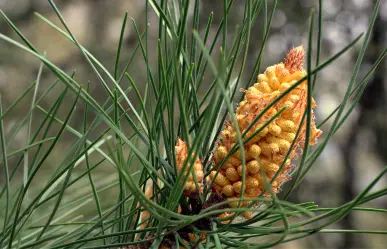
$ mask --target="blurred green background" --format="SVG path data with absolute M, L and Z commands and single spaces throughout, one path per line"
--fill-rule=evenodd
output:
M 294 202 L 315 201 L 320 207 L 329 207 L 338 206 L 350 200 L 366 186 L 387 162 L 387 110 L 386 71 L 387 63 L 383 62 L 379 67 L 370 81 L 365 93 L 355 111 L 331 141 L 314 167 L 303 182 L 292 195 L 290 200 Z M 135 19 L 141 33 L 145 26 L 145 0 L 55 0 L 57 5 L 79 42 L 112 71 L 123 17 L 127 10 L 129 18 Z M 77 79 L 84 84 L 90 79 L 92 95 L 100 102 L 106 98 L 104 91 L 78 49 L 60 34 L 36 17 L 33 12 L 38 12 L 58 25 L 60 23 L 46 0 L 0 0 L 0 7 L 38 49 L 46 52 L 49 59 L 67 72 L 77 71 Z M 322 61 L 334 54 L 367 28 L 374 1 L 370 0 L 323 0 L 323 28 Z M 311 8 L 318 8 L 318 0 L 281 0 L 276 10 L 270 35 L 265 51 L 261 73 L 266 66 L 282 61 L 288 49 L 301 44 L 307 45 L 309 15 Z M 39 61 L 26 53 L 4 42 L 0 42 L 0 93 L 5 110 L 35 78 L 39 67 Z M 315 98 L 318 104 L 317 112 L 317 124 L 333 111 L 341 101 L 349 81 L 361 42 L 356 47 L 341 57 L 319 74 L 315 92 Z M 386 237 L 382 235 L 326 234 L 317 234 L 305 239 L 285 244 L 277 248 L 385 248 Z M 359 77 L 363 77 L 363 72 L 371 66 L 386 45 L 387 35 L 387 1 L 383 1 L 373 32 L 371 43 L 368 49 Z M 382 214 L 362 212 L 352 214 L 331 228 L 387 230 L 387 216 Z M 219 24 L 223 11 L 223 1 L 201 0 L 201 16 L 202 20 L 199 31 L 203 31 L 210 12 L 214 12 L 213 28 Z M 252 33 L 248 63 L 245 73 L 247 78 L 252 69 L 260 47 L 262 37 L 261 20 L 258 20 Z M 128 24 L 125 34 L 121 62 L 127 61 L 138 41 L 132 22 Z M 146 80 L 146 69 L 139 52 L 129 72 L 139 85 L 139 89 L 144 88 Z M 228 23 L 229 38 L 232 39 L 235 26 L 242 18 L 245 1 L 239 0 L 234 3 Z M 10 132 L 15 124 L 23 118 L 30 103 L 27 99 L 5 120 L 6 132 Z M 150 51 L 154 50 L 155 58 L 157 54 L 156 45 L 158 20 L 150 8 Z M 62 139 L 45 170 L 52 171 L 63 150 L 69 148 L 72 139 Z M 21 130 L 12 143 L 12 148 L 20 148 L 25 142 L 25 130 Z M 56 78 L 46 70 L 42 74 L 41 91 Z M 18 40 L 16 36 L 3 20 L 0 20 L 0 32 Z M 105 172 L 95 175 L 96 180 L 109 177 L 115 177 L 115 172 L 108 166 Z M 387 198 L 382 198 L 366 205 L 387 208 Z M 44 99 L 43 106 L 50 106 L 57 97 L 55 93 Z M 387 180 L 385 177 L 376 187 L 381 188 L 386 186 Z M 81 117 L 84 113 L 81 106 L 75 113 Z M 80 129 L 75 116 L 72 125 Z M 321 129 L 328 130 L 330 124 L 328 121 Z M 0 186 L 3 186 L 3 179 L 0 172 Z M 215 33 L 215 29 L 210 31 L 210 39 Z M 82 188 L 78 188 L 77 194 L 81 195 Z M 150 62 L 156 67 L 157 60 Z M 39 115 L 35 115 L 33 119 L 39 119 Z

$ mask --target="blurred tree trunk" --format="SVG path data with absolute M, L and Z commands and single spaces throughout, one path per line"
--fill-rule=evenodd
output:
M 356 122 L 352 126 L 347 140 L 342 147 L 344 157 L 345 167 L 343 192 L 342 193 L 344 202 L 350 202 L 357 194 L 355 190 L 356 184 L 356 173 L 355 167 L 357 160 L 357 152 L 356 150 L 359 131 L 363 130 L 370 127 L 375 135 L 377 141 L 374 146 L 379 155 L 387 162 L 386 152 L 387 150 L 387 130 L 385 116 L 386 112 L 385 105 L 386 92 L 385 92 L 383 72 L 384 70 L 384 65 L 380 65 L 374 74 L 372 79 L 366 88 L 364 93 L 359 102 L 359 106 L 360 112 Z M 385 22 L 378 16 L 375 23 L 371 42 L 369 46 L 372 50 L 370 55 L 367 59 L 367 64 L 371 65 L 375 62 L 385 46 Z M 361 248 L 365 247 L 358 235 L 349 233 L 343 234 L 343 245 L 339 248 Z M 360 227 L 356 226 L 354 219 L 354 215 L 351 213 L 342 220 L 343 229 L 359 229 Z M 374 117 L 382 117 L 383 120 Z

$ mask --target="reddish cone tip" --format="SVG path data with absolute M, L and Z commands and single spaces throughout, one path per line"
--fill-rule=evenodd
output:
M 301 46 L 299 46 L 290 50 L 285 59 L 285 68 L 291 73 L 302 69 L 303 67 L 303 63 L 305 55 L 305 52 L 302 44 Z

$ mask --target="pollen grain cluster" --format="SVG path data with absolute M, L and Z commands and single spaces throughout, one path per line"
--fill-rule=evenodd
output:
M 201 161 L 198 157 L 194 163 L 192 172 L 189 176 L 188 179 L 185 184 L 184 189 L 184 193 L 186 196 L 190 196 L 191 194 L 195 194 L 198 192 L 198 188 L 196 187 L 199 187 L 199 191 L 203 191 L 202 190 L 203 186 L 203 179 L 204 175 L 203 170 L 203 166 Z M 188 153 L 186 143 L 182 140 L 179 137 L 176 146 L 175 145 L 176 158 L 177 166 L 176 164 L 177 172 L 180 173 L 183 169 L 184 165 L 188 157 Z M 184 171 L 184 172 L 188 173 L 191 165 L 187 165 Z M 196 185 L 194 175 L 196 179 L 198 186 Z
M 269 195 L 269 191 L 265 187 L 265 179 L 271 183 L 271 187 L 274 192 L 278 192 L 281 184 L 289 179 L 289 173 L 293 167 L 292 162 L 300 153 L 301 148 L 305 142 L 306 130 L 306 121 L 301 124 L 302 118 L 307 106 L 307 81 L 305 80 L 288 93 L 265 112 L 247 132 L 248 127 L 265 108 L 281 94 L 295 84 L 307 74 L 303 67 L 304 51 L 302 46 L 291 49 L 285 59 L 285 63 L 281 63 L 268 67 L 263 74 L 259 74 L 257 83 L 245 90 L 245 99 L 239 103 L 235 113 L 240 131 L 247 134 L 243 138 L 245 143 L 243 148 L 246 160 L 245 168 L 242 164 L 241 149 L 239 149 L 229 156 L 227 160 L 224 160 L 237 141 L 236 128 L 231 122 L 226 123 L 213 156 L 214 165 L 220 169 L 217 175 L 213 170 L 210 175 L 214 190 L 231 200 L 239 198 L 243 187 L 245 197 L 258 197 L 261 193 L 265 196 Z M 312 117 L 310 144 L 314 145 L 322 132 L 315 127 L 313 110 Z M 268 125 L 262 128 L 268 120 L 285 107 L 287 108 L 281 114 Z M 273 178 L 284 162 L 284 166 L 275 179 Z M 297 130 L 301 125 L 300 134 L 296 137 Z M 242 181 L 243 171 L 245 175 L 244 187 Z M 285 158 L 290 149 L 290 154 L 285 162 Z M 313 99 L 312 108 L 317 107 Z M 250 202 L 244 202 L 241 206 L 246 206 Z M 294 147 L 290 147 L 294 140 Z M 262 129 L 258 134 L 253 134 Z M 250 140 L 245 140 L 252 136 Z

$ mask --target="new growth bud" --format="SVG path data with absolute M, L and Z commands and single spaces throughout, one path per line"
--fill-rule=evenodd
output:
M 238 122 L 238 127 L 242 133 L 247 131 L 245 139 L 253 134 L 284 107 L 287 108 L 279 116 L 246 143 L 243 148 L 239 148 L 239 152 L 243 149 L 246 157 L 244 193 L 243 197 L 257 197 L 263 192 L 265 196 L 271 195 L 265 186 L 265 181 L 272 181 L 271 188 L 274 193 L 279 192 L 281 184 L 290 179 L 289 174 L 294 167 L 291 163 L 299 153 L 305 141 L 306 128 L 306 122 L 300 123 L 307 106 L 307 81 L 305 80 L 273 105 L 252 127 L 248 132 L 247 129 L 253 121 L 269 104 L 290 87 L 306 75 L 303 65 L 305 53 L 302 45 L 290 50 L 285 59 L 285 63 L 281 63 L 268 67 L 263 74 L 258 74 L 258 82 L 246 90 L 241 89 L 245 94 L 245 98 L 239 104 L 235 114 Z M 230 201 L 241 197 L 243 168 L 240 153 L 235 152 L 221 165 L 220 164 L 230 151 L 236 142 L 236 130 L 232 123 L 226 124 L 215 152 L 213 163 L 219 168 L 219 172 L 215 178 L 215 171 L 209 175 L 214 183 L 213 190 L 223 195 Z M 315 126 L 313 110 L 312 117 L 310 144 L 315 145 L 317 138 L 323 133 Z M 297 139 L 295 134 L 301 125 L 301 129 Z M 245 213 L 243 217 L 251 217 L 251 213 Z M 278 177 L 274 180 L 273 178 L 278 172 Z M 315 109 L 314 99 L 311 104 Z M 290 153 L 285 162 L 285 156 Z M 285 166 L 279 171 L 282 164 Z M 294 147 L 290 148 L 293 141 Z
M 199 191 L 202 191 L 203 183 L 203 176 L 204 178 L 203 168 L 201 160 L 197 158 L 194 163 L 192 172 L 189 176 L 188 179 L 185 184 L 184 189 L 184 194 L 187 196 L 192 196 L 190 195 L 195 194 Z M 176 164 L 177 172 L 180 173 L 181 172 L 188 157 L 188 153 L 186 143 L 178 137 L 177 143 L 175 147 L 176 156 L 176 160 L 177 166 Z M 191 166 L 187 165 L 184 171 L 186 173 L 188 173 Z M 195 183 L 195 176 L 196 178 L 199 189 L 197 187 Z M 191 156 L 194 157 L 194 155 Z M 220 182 L 220 180 L 217 181 Z

